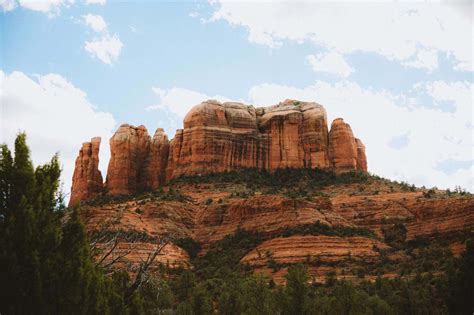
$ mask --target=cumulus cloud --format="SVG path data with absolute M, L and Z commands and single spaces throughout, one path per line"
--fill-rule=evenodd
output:
M 17 5 L 16 1 L 12 0 L 0 0 L 0 6 L 4 12 L 6 12 L 14 10 L 17 6 Z
M 106 34 L 102 36 L 91 41 L 85 41 L 84 49 L 88 52 L 93 56 L 97 58 L 103 62 L 110 65 L 117 60 L 122 50 L 123 44 L 117 34 L 112 35 Z
M 431 70 L 438 67 L 437 55 L 442 52 L 454 60 L 456 70 L 473 71 L 472 49 L 474 41 L 471 33 L 472 25 L 472 3 L 469 1 L 463 4 L 408 2 L 356 2 L 327 2 L 313 1 L 296 3 L 276 1 L 247 1 L 239 2 L 223 0 L 213 1 L 215 8 L 210 21 L 223 20 L 234 26 L 245 27 L 248 31 L 248 41 L 276 48 L 281 46 L 285 40 L 300 42 L 310 41 L 329 50 L 345 54 L 361 51 L 379 54 L 391 60 L 396 60 L 406 65 Z
M 112 134 L 115 123 L 113 116 L 109 113 L 98 111 L 89 101 L 85 92 L 76 87 L 65 78 L 57 74 L 38 75 L 33 77 L 17 71 L 7 74 L 0 70 L 0 102 L 1 106 L 0 143 L 6 143 L 11 147 L 18 131 L 26 131 L 28 138 L 28 142 L 32 151 L 32 155 L 35 165 L 48 162 L 54 153 L 59 152 L 63 168 L 62 180 L 64 184 L 64 191 L 69 193 L 75 160 L 82 142 L 88 141 L 95 136 L 101 136 L 103 142 L 101 146 L 100 165 L 104 176 L 109 155 L 107 142 Z
M 366 145 L 370 172 L 395 180 L 404 181 L 421 186 L 445 188 L 453 188 L 458 185 L 474 192 L 474 166 L 465 161 L 472 161 L 474 147 L 472 135 L 474 131 L 473 100 L 473 84 L 466 81 L 453 82 L 437 81 L 416 83 L 409 94 L 397 94 L 382 90 L 366 89 L 354 82 L 343 80 L 333 83 L 318 81 L 304 88 L 267 83 L 254 86 L 249 90 L 247 103 L 263 106 L 274 105 L 285 99 L 290 98 L 306 101 L 315 101 L 324 105 L 327 110 L 329 122 L 338 117 L 342 117 L 351 125 L 354 132 Z M 182 128 L 181 120 L 192 106 L 208 99 L 217 99 L 221 101 L 229 101 L 225 96 L 208 96 L 199 92 L 176 87 L 170 89 L 152 88 L 159 98 L 159 103 L 147 109 L 160 111 L 160 117 L 167 117 L 166 125 L 172 124 L 176 128 Z M 451 102 L 454 109 L 448 112 L 438 105 L 443 102 Z
M 173 136 L 176 129 L 179 129 L 183 127 L 183 119 L 190 109 L 194 106 L 206 100 L 213 99 L 222 102 L 231 101 L 227 98 L 219 95 L 211 96 L 195 91 L 183 88 L 175 87 L 168 89 L 164 89 L 153 86 L 152 90 L 158 98 L 158 102 L 153 105 L 146 107 L 146 110 L 151 111 L 155 111 L 158 113 L 157 118 L 158 125 L 164 128 L 168 135 Z
M 93 4 L 104 5 L 106 4 L 106 0 L 85 0 L 85 3 L 89 5 L 89 4 Z
M 74 0 L 18 0 L 19 5 L 24 8 L 48 14 L 48 15 L 53 16 L 59 14 L 61 6 L 67 7 L 74 3 Z
M 88 27 L 89 26 L 93 31 L 98 32 L 102 32 L 107 30 L 107 24 L 103 18 L 99 15 L 88 14 L 82 16 L 84 21 Z
M 473 119 L 472 100 L 473 84 L 468 82 L 451 82 L 437 81 L 416 85 L 417 93 L 426 94 L 431 103 L 420 103 L 408 95 L 365 89 L 353 82 L 343 81 L 332 84 L 326 82 L 318 81 L 312 85 L 304 88 L 299 88 L 274 84 L 262 84 L 251 88 L 249 95 L 250 101 L 255 104 L 264 105 L 274 104 L 286 98 L 292 98 L 309 101 L 316 101 L 324 105 L 327 110 L 329 120 L 342 116 L 351 125 L 354 132 L 366 145 L 370 171 L 388 178 L 407 181 L 418 185 L 435 186 L 446 188 L 452 188 L 459 185 L 474 192 L 473 167 L 460 169 L 448 175 L 436 167 L 441 161 L 450 160 L 464 161 L 473 159 Z M 455 112 L 445 112 L 434 106 L 437 101 L 453 101 L 455 108 Z M 393 139 L 404 135 L 409 135 L 403 145 L 393 147 Z
M 354 70 L 346 61 L 342 55 L 334 52 L 329 52 L 325 53 L 321 53 L 316 55 L 311 55 L 307 56 L 307 60 L 310 65 L 315 72 L 322 72 L 330 74 L 341 77 L 348 77 Z
M 103 18 L 99 15 L 88 14 L 82 16 L 84 23 L 97 33 L 101 34 L 90 41 L 85 41 L 84 45 L 84 49 L 92 56 L 109 65 L 117 61 L 123 47 L 123 44 L 118 35 L 116 34 L 111 35 L 108 31 L 107 24 Z
M 434 49 L 423 49 L 418 51 L 414 57 L 410 60 L 401 63 L 403 64 L 403 65 L 416 68 L 423 69 L 428 70 L 426 71 L 431 71 L 435 70 L 438 66 L 438 51 Z
M 198 92 L 182 88 L 175 87 L 168 89 L 164 89 L 153 87 L 152 89 L 154 93 L 158 96 L 159 100 L 157 104 L 147 107 L 148 110 L 166 109 L 178 116 L 178 117 L 183 118 L 190 109 L 195 105 L 207 100 L 212 99 L 222 102 L 231 101 L 227 98 L 219 95 L 211 96 Z

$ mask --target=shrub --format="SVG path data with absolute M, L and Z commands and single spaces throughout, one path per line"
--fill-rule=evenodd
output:
M 193 239 L 189 237 L 185 237 L 187 238 L 181 238 L 174 241 L 175 244 L 180 247 L 184 249 L 188 254 L 191 259 L 196 258 L 201 249 L 201 245 Z
M 407 230 L 404 224 L 400 223 L 396 223 L 391 226 L 382 228 L 382 232 L 384 236 L 384 240 L 390 245 L 394 246 L 398 246 L 404 243 L 406 239 L 407 234 Z

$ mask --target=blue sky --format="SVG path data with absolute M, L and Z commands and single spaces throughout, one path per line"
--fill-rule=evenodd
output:
M 101 168 L 105 174 L 108 156 L 108 138 L 121 123 L 144 124 L 152 135 L 156 127 L 164 127 L 171 139 L 188 109 L 206 99 L 235 100 L 259 106 L 271 105 L 288 98 L 315 101 L 325 105 L 330 119 L 342 116 L 366 144 L 370 171 L 380 175 L 421 185 L 449 188 L 459 185 L 473 192 L 473 104 L 472 25 L 472 2 L 440 3 L 332 3 L 302 2 L 298 3 L 228 2 L 224 1 L 192 2 L 77 0 L 0 0 L 0 22 L 1 50 L 0 59 L 1 141 L 11 143 L 18 130 L 27 130 L 36 163 L 44 162 L 56 151 L 60 152 L 64 165 L 64 187 L 69 189 L 74 160 L 81 143 L 96 135 L 102 136 Z

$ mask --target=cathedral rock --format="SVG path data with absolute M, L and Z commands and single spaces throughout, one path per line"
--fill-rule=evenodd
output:
M 340 118 L 334 120 L 329 131 L 325 108 L 316 103 L 287 100 L 274 106 L 259 108 L 233 102 L 220 103 L 213 100 L 209 100 L 193 107 L 184 119 L 184 128 L 178 130 L 171 142 L 160 127 L 151 138 L 144 126 L 135 127 L 127 124 L 121 125 L 110 141 L 111 154 L 105 185 L 98 167 L 98 154 L 100 138 L 94 138 L 91 142 L 84 143 L 76 161 L 71 194 L 70 204 L 93 197 L 102 191 L 112 194 L 129 194 L 141 189 L 155 189 L 177 176 L 202 174 L 236 170 L 247 168 L 255 168 L 271 172 L 279 168 L 313 168 L 330 169 L 336 172 L 358 171 L 367 171 L 367 162 L 364 144 L 352 134 L 351 127 Z

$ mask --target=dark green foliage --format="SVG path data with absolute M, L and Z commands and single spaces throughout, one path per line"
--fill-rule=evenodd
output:
M 193 239 L 189 237 L 185 237 L 187 238 L 181 238 L 174 241 L 175 244 L 180 247 L 187 251 L 188 254 L 191 259 L 194 259 L 197 255 L 201 249 L 201 245 Z
M 283 230 L 284 231 L 274 236 L 278 236 L 287 237 L 295 235 L 317 235 L 340 236 L 364 236 L 372 238 L 376 238 L 376 236 L 372 230 L 364 228 L 354 227 L 333 226 L 333 227 L 320 223 L 320 221 L 316 221 L 315 223 L 307 225 L 303 225 L 294 227 L 288 227 Z
M 57 154 L 46 164 L 33 169 L 25 134 L 19 134 L 15 142 L 15 154 L 14 158 L 6 145 L 1 146 L 0 167 L 0 314 L 139 314 L 144 312 L 142 305 L 154 305 L 170 307 L 170 302 L 166 303 L 159 299 L 152 299 L 144 303 L 140 290 L 146 290 L 146 286 L 130 293 L 130 278 L 126 272 L 118 272 L 109 277 L 93 262 L 85 229 L 77 208 L 65 209 L 63 201 L 63 197 L 59 189 L 59 180 L 61 171 Z
M 450 266 L 447 273 L 447 279 L 446 288 L 448 296 L 448 306 L 450 311 L 454 314 L 474 314 L 474 240 L 469 240 L 466 245 L 466 250 L 458 261 L 455 262 L 456 266 Z
M 404 224 L 400 223 L 396 223 L 391 226 L 382 228 L 382 234 L 383 232 L 385 242 L 392 246 L 398 246 L 402 245 L 405 241 L 406 240 L 407 230 Z
M 142 200 L 149 199 L 155 201 L 168 201 L 189 202 L 193 200 L 190 197 L 184 194 L 180 190 L 170 187 L 166 192 L 161 189 L 159 190 L 144 190 L 138 191 L 130 195 L 115 195 L 103 194 L 98 196 L 93 199 L 85 201 L 84 204 L 94 206 L 99 206 L 108 204 L 121 203 L 131 200 Z
M 304 314 L 308 312 L 308 306 L 309 301 L 308 297 L 309 287 L 308 285 L 309 277 L 306 265 L 298 264 L 289 267 L 287 275 L 285 277 L 287 281 L 285 291 L 285 297 L 283 305 L 283 314 Z
M 124 270 L 107 275 L 92 261 L 88 240 L 78 209 L 64 209 L 62 195 L 58 192 L 60 169 L 57 155 L 49 163 L 34 169 L 29 156 L 25 135 L 20 134 L 16 140 L 14 158 L 6 145 L 1 147 L 0 170 L 0 313 L 7 314 L 265 314 L 472 314 L 474 310 L 474 242 L 467 241 L 466 251 L 458 258 L 452 257 L 445 243 L 431 238 L 416 238 L 406 242 L 406 228 L 402 223 L 389 226 L 383 230 L 385 240 L 393 246 L 384 250 L 375 249 L 380 253 L 380 262 L 354 267 L 352 272 L 359 276 L 358 284 L 338 280 L 334 271 L 327 273 L 325 284 L 311 283 L 315 279 L 323 283 L 322 275 L 309 276 L 307 265 L 321 265 L 319 258 L 307 255 L 306 264 L 280 265 L 269 252 L 265 254 L 270 268 L 276 271 L 287 267 L 286 285 L 278 285 L 264 276 L 252 274 L 251 269 L 240 262 L 242 257 L 266 239 L 279 236 L 305 235 L 358 236 L 376 237 L 370 230 L 346 227 L 331 227 L 318 223 L 286 229 L 279 235 L 263 235 L 239 229 L 233 234 L 210 246 L 205 254 L 200 257 L 201 245 L 189 237 L 173 241 L 188 252 L 192 263 L 192 269 L 166 269 L 166 275 L 147 278 L 134 290 L 134 279 Z M 356 173 L 338 176 L 332 173 L 318 170 L 279 170 L 273 175 L 249 170 L 238 174 L 207 175 L 206 180 L 226 181 L 244 183 L 252 194 L 262 187 L 271 191 L 279 191 L 293 198 L 309 197 L 310 185 L 317 187 L 342 183 L 364 182 L 368 175 Z M 171 187 L 168 192 L 142 192 L 133 198 L 186 202 L 191 199 Z M 386 279 L 378 278 L 374 283 L 362 279 L 379 269 L 383 271 L 398 267 L 411 276 L 404 278 Z M 147 234 L 123 231 L 116 235 L 94 233 L 90 238 L 152 241 Z M 401 252 L 407 259 L 401 262 L 390 261 L 390 254 Z M 93 203 L 110 202 L 109 196 L 96 199 Z M 473 234 L 455 235 L 463 242 Z M 118 196 L 114 201 L 124 201 Z M 196 177 L 197 182 L 204 177 Z
M 433 189 L 429 189 L 428 191 L 424 192 L 423 193 L 423 197 L 428 198 L 432 198 L 436 195 L 436 191 Z
M 319 169 L 297 169 L 287 168 L 285 169 L 278 169 L 272 173 L 256 169 L 247 169 L 239 171 L 218 173 L 196 176 L 183 176 L 172 180 L 170 184 L 189 183 L 193 184 L 202 183 L 221 183 L 244 184 L 248 190 L 244 197 L 251 195 L 257 190 L 264 190 L 270 193 L 282 192 L 292 198 L 303 197 L 307 197 L 310 191 L 332 185 L 366 182 L 370 177 L 367 173 L 359 172 L 350 172 L 337 175 L 331 171 Z M 235 192 L 236 196 L 243 192 Z

